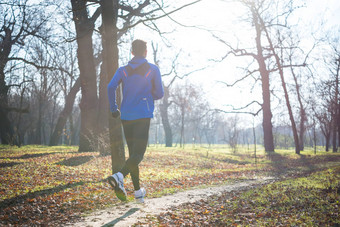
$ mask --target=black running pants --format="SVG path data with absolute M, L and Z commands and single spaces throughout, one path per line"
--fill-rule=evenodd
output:
M 135 191 L 140 189 L 139 176 L 139 164 L 142 160 L 144 156 L 146 149 L 148 141 L 148 137 L 150 124 L 150 118 L 142 118 L 144 119 L 130 120 L 122 120 L 123 129 L 128 148 L 129 153 L 129 157 L 126 161 L 124 166 L 120 172 L 124 175 L 124 177 L 130 173 L 130 174 Z

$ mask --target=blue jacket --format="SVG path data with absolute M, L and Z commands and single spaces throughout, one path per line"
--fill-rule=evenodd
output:
M 142 57 L 134 57 L 127 65 L 118 69 L 110 82 L 108 86 L 108 95 L 110 106 L 110 111 L 114 113 L 118 109 L 116 101 L 116 90 L 120 83 L 122 82 L 123 99 L 121 105 L 121 120 L 134 120 L 144 118 L 152 118 L 154 109 L 154 101 L 163 97 L 164 93 L 161 77 L 159 69 L 156 65 L 148 63 L 146 59 Z

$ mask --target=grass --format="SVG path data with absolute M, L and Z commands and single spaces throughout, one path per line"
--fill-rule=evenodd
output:
M 100 157 L 98 152 L 77 152 L 78 147 L 70 146 L 58 146 L 54 147 L 40 146 L 33 146 L 13 147 L 0 145 L 0 225 L 16 224 L 37 225 L 41 223 L 63 223 L 68 220 L 94 210 L 116 205 L 120 203 L 109 186 L 104 180 L 111 172 L 111 157 Z M 257 152 L 257 165 L 254 164 L 254 153 L 246 147 L 242 148 L 235 154 L 226 146 L 216 146 L 208 148 L 194 147 L 189 145 L 184 149 L 176 147 L 170 148 L 150 146 L 140 167 L 141 177 L 141 184 L 147 189 L 148 197 L 157 197 L 187 189 L 220 184 L 237 179 L 248 179 L 256 176 L 277 174 L 284 170 L 288 175 L 320 169 L 338 165 L 339 154 L 319 152 L 315 156 L 312 151 L 301 152 L 304 155 L 295 155 L 293 150 L 288 151 L 278 150 L 275 155 L 267 156 L 263 149 Z M 131 180 L 127 177 L 126 184 L 129 201 L 133 200 L 133 192 Z
M 205 201 L 201 201 L 191 204 L 185 204 L 178 207 L 174 207 L 170 212 L 158 216 L 157 220 L 153 218 L 146 221 L 153 225 L 168 226 L 168 225 L 205 226 L 340 226 L 339 212 L 340 198 L 339 192 L 340 188 L 340 165 L 329 169 L 312 173 L 305 176 L 287 180 L 283 180 L 260 187 L 236 192 L 223 193 L 222 195 L 215 195 L 209 198 Z

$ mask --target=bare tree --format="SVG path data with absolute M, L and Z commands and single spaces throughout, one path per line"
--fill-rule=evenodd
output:
M 46 144 L 50 131 L 47 132 L 45 129 L 46 125 L 44 119 L 47 114 L 51 115 L 52 114 L 47 112 L 48 106 L 52 104 L 56 105 L 56 98 L 59 94 L 60 91 L 57 86 L 57 77 L 48 69 L 43 68 L 37 70 L 38 73 L 34 77 L 35 82 L 32 83 L 32 91 L 36 97 L 36 110 L 37 110 L 35 142 L 37 144 Z M 33 60 L 40 65 L 51 65 L 52 60 L 48 53 L 47 47 L 41 46 L 38 43 L 35 47 L 35 53 L 32 57 L 32 61 Z
M 196 112 L 201 110 L 196 108 L 199 103 L 202 99 L 202 96 L 200 90 L 195 86 L 187 81 L 186 81 L 184 85 L 180 86 L 181 85 L 177 85 L 173 90 L 173 92 L 171 96 L 173 97 L 173 103 L 177 106 L 178 110 L 178 116 L 180 123 L 180 146 L 184 148 L 185 140 L 185 130 L 186 126 L 189 122 L 190 116 L 195 116 L 197 119 L 197 115 L 201 112 Z
M 41 5 L 30 5 L 27 0 L 19 0 L 17 1 L 2 1 L 0 4 L 0 11 L 4 13 L 0 18 L 0 132 L 1 142 L 4 144 L 10 144 L 13 140 L 14 135 L 13 126 L 9 120 L 8 115 L 9 112 L 27 112 L 27 108 L 21 109 L 11 107 L 8 98 L 10 88 L 14 86 L 20 86 L 21 84 L 26 82 L 26 80 L 17 81 L 13 84 L 7 84 L 6 81 L 10 81 L 8 77 L 12 77 L 15 69 L 19 69 L 22 64 L 32 65 L 39 68 L 43 68 L 28 58 L 21 57 L 25 56 L 22 51 L 25 48 L 29 48 L 29 42 L 34 38 L 41 40 L 45 40 L 48 33 L 45 26 L 47 19 Z
M 228 117 L 224 122 L 224 138 L 223 140 L 229 144 L 232 149 L 233 153 L 236 153 L 239 140 L 240 129 L 239 126 L 239 118 L 237 114 L 236 115 Z
M 330 151 L 329 150 L 331 139 L 332 131 L 333 127 L 332 127 L 334 119 L 333 107 L 333 97 L 334 99 L 332 88 L 333 81 L 322 81 L 321 83 L 317 85 L 319 89 L 318 90 L 318 94 L 321 99 L 320 101 L 321 102 L 316 105 L 314 105 L 313 110 L 315 115 L 318 120 L 323 135 L 324 135 L 326 143 L 326 148 L 325 146 L 326 151 Z
M 329 69 L 332 79 L 333 83 L 332 84 L 333 89 L 332 90 L 334 93 L 333 98 L 331 103 L 332 115 L 333 115 L 332 120 L 333 118 L 332 132 L 333 136 L 332 141 L 333 152 L 337 152 L 337 143 L 338 141 L 340 145 L 340 113 L 339 92 L 340 62 L 340 43 L 339 41 L 340 37 L 336 37 L 336 38 L 331 45 L 332 51 L 332 55 L 331 60 L 329 64 Z
M 263 20 L 264 19 L 260 18 L 260 23 L 264 28 L 264 29 L 269 45 L 271 51 L 274 56 L 278 69 L 282 85 L 284 91 L 284 95 L 289 114 L 289 118 L 291 122 L 291 126 L 292 128 L 295 145 L 295 148 L 296 154 L 300 154 L 300 144 L 295 121 L 292 108 L 290 102 L 287 86 L 285 80 L 282 62 L 277 52 L 274 47 L 273 43 L 268 32 L 266 25 Z M 255 11 L 259 14 L 260 11 Z
M 262 84 L 262 96 L 263 102 L 261 103 L 263 120 L 262 122 L 264 135 L 264 145 L 266 152 L 274 152 L 274 147 L 272 125 L 272 115 L 270 97 L 271 96 L 270 89 L 270 85 L 269 81 L 270 70 L 268 66 L 268 60 L 271 56 L 271 53 L 269 53 L 267 48 L 262 40 L 264 31 L 261 21 L 257 12 L 262 12 L 264 11 L 259 9 L 266 9 L 266 5 L 260 3 L 264 1 L 252 1 L 242 0 L 239 2 L 249 10 L 249 23 L 254 27 L 255 31 L 255 46 L 256 52 L 252 52 L 252 48 L 248 50 L 243 48 L 234 47 L 229 43 L 215 36 L 215 37 L 229 48 L 229 50 L 222 60 L 226 59 L 229 55 L 233 55 L 237 57 L 241 57 L 252 58 L 256 61 L 258 65 L 257 69 L 250 70 L 248 69 L 246 74 L 243 77 L 231 84 L 225 84 L 228 86 L 233 86 L 239 82 L 244 80 L 253 76 L 256 77 L 256 73 L 260 73 L 260 80 Z
M 77 36 L 78 50 L 78 60 L 81 80 L 82 100 L 81 104 L 82 114 L 82 134 L 87 135 L 81 137 L 79 150 L 86 150 L 89 145 L 85 138 L 91 138 L 91 136 L 86 134 L 92 129 L 93 131 L 104 130 L 103 128 L 95 128 L 94 119 L 97 121 L 98 118 L 94 116 L 93 110 L 96 109 L 97 97 L 96 93 L 97 91 L 95 81 L 95 68 L 93 62 L 92 34 L 94 30 L 94 23 L 99 16 L 102 15 L 102 25 L 100 29 L 102 37 L 103 55 L 101 78 L 102 78 L 100 88 L 104 89 L 118 67 L 118 61 L 119 57 L 118 50 L 118 40 L 127 32 L 136 26 L 142 24 L 154 30 L 159 31 L 153 21 L 165 17 L 170 17 L 171 14 L 185 7 L 200 1 L 199 0 L 182 6 L 167 12 L 165 11 L 166 7 L 163 1 L 154 1 L 146 0 L 135 3 L 130 3 L 125 1 L 113 0 L 115 1 L 103 0 L 99 1 L 91 0 L 87 1 L 71 0 Z M 113 171 L 120 168 L 119 166 L 124 158 L 124 148 L 122 138 L 122 133 L 119 121 L 109 118 L 109 123 L 111 150 L 113 167 Z M 109 115 L 107 98 L 103 94 L 105 93 L 100 91 L 99 102 L 100 110 L 99 119 L 106 119 L 101 116 Z M 88 1 L 93 6 L 99 3 L 100 5 L 90 18 L 87 11 Z M 117 98 L 119 103 L 120 92 L 117 90 Z M 108 124 L 98 124 L 99 126 Z
M 100 15 L 100 10 L 98 9 L 94 12 L 92 16 L 90 17 L 87 10 L 87 1 L 79 0 L 71 0 L 74 24 L 75 22 L 76 38 L 78 48 L 77 53 L 80 76 L 80 80 L 82 95 L 80 106 L 81 112 L 81 131 L 79 141 L 79 151 L 91 151 L 92 149 L 89 141 L 93 138 L 91 132 L 96 132 L 97 106 L 98 101 L 97 92 L 96 73 L 94 60 L 92 35 L 94 30 L 94 25 L 96 20 Z
M 247 69 L 248 72 L 242 77 L 231 84 L 226 85 L 233 86 L 237 83 L 251 77 L 255 77 L 258 72 L 262 83 L 262 95 L 263 101 L 262 103 L 263 117 L 264 143 L 266 152 L 274 151 L 273 135 L 272 128 L 272 113 L 270 105 L 270 76 L 278 73 L 284 93 L 284 97 L 288 111 L 295 143 L 296 153 L 300 154 L 300 146 L 298 132 L 293 114 L 293 110 L 284 74 L 284 69 L 288 68 L 305 66 L 306 56 L 304 59 L 305 61 L 299 64 L 294 64 L 286 61 L 287 55 L 292 53 L 291 49 L 299 49 L 296 45 L 297 39 L 292 46 L 290 42 L 286 47 L 284 43 L 287 37 L 292 37 L 288 22 L 288 18 L 294 10 L 293 2 L 288 0 L 283 2 L 278 2 L 267 0 L 242 0 L 238 1 L 248 10 L 248 20 L 255 29 L 255 45 L 256 53 L 250 48 L 245 49 L 233 46 L 227 42 L 218 38 L 223 43 L 231 50 L 222 58 L 222 60 L 231 55 L 252 58 L 257 62 L 259 68 L 253 70 Z M 304 116 L 301 123 L 302 129 L 305 118 Z M 301 134 L 305 131 L 301 130 Z

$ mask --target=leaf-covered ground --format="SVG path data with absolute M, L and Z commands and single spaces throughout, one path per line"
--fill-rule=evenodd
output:
M 111 174 L 111 157 L 100 157 L 98 152 L 78 153 L 76 147 L 63 147 L 25 146 L 20 148 L 4 146 L 0 146 L 0 225 L 59 225 L 76 219 L 85 214 L 98 209 L 102 209 L 120 203 L 105 180 L 107 176 Z M 314 155 L 310 152 L 306 152 L 302 155 L 294 155 L 294 151 L 280 151 L 273 155 L 268 156 L 260 151 L 257 156 L 257 162 L 255 166 L 253 153 L 246 150 L 233 154 L 224 147 L 217 147 L 213 149 L 201 148 L 189 148 L 183 149 L 177 148 L 149 147 L 141 166 L 141 183 L 146 189 L 149 197 L 157 197 L 190 188 L 201 187 L 229 182 L 238 179 L 250 179 L 264 175 L 275 175 L 281 177 L 295 177 L 333 166 L 339 165 L 340 155 L 336 154 L 318 152 L 318 155 Z M 133 200 L 132 181 L 127 179 L 126 184 L 129 200 Z
M 253 189 L 248 189 L 241 191 L 235 191 L 212 196 L 205 200 L 202 200 L 195 203 L 184 204 L 173 208 L 169 211 L 158 216 L 157 219 L 151 218 L 147 221 L 143 223 L 158 226 L 246 226 L 340 226 L 340 194 L 340 166 L 326 170 L 314 173 L 306 176 L 277 182 Z

